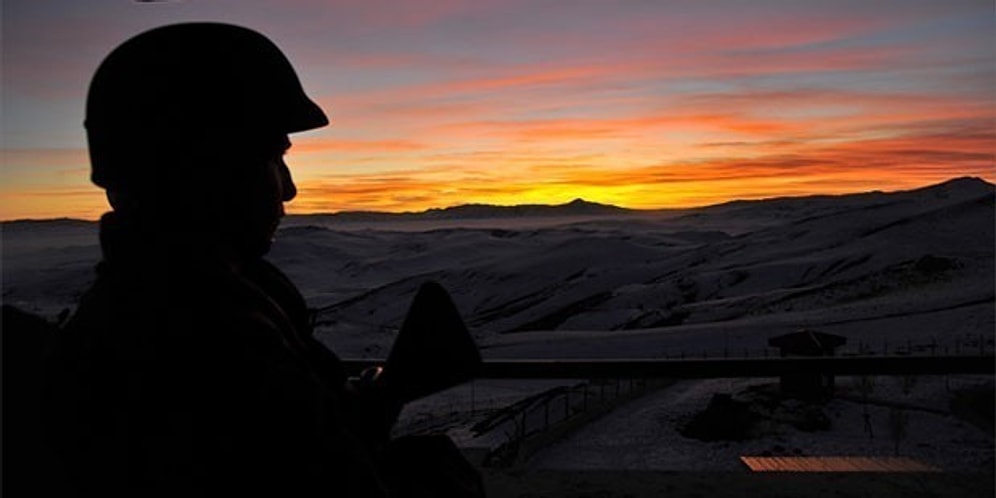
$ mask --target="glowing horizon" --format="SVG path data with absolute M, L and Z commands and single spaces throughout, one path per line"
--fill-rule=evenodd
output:
M 897 192 L 919 189 L 961 178 L 977 178 L 994 185 L 993 179 L 969 174 L 944 178 L 926 183 L 911 182 L 890 188 L 849 189 L 842 185 L 837 189 L 827 189 L 816 192 L 804 184 L 796 188 L 776 188 L 769 191 L 759 190 L 752 195 L 730 197 L 714 192 L 702 195 L 694 191 L 680 190 L 675 194 L 682 201 L 666 204 L 624 204 L 575 193 L 545 197 L 515 197 L 513 201 L 504 201 L 498 196 L 495 201 L 468 200 L 443 205 L 415 204 L 411 207 L 384 208 L 370 207 L 363 208 L 321 209 L 295 208 L 296 199 L 287 205 L 287 215 L 330 215 L 343 213 L 362 212 L 393 214 L 410 214 L 469 205 L 487 205 L 499 207 L 510 207 L 526 205 L 543 205 L 550 206 L 563 205 L 579 199 L 588 202 L 609 205 L 634 210 L 678 210 L 702 208 L 735 201 L 753 201 L 795 197 L 862 194 L 872 192 Z M 48 204 L 50 211 L 42 211 L 40 216 L 17 216 L 0 219 L 0 222 L 70 219 L 96 221 L 109 210 L 104 201 L 103 192 L 98 192 L 96 202 L 99 206 L 91 211 L 78 208 L 95 199 L 92 191 L 68 191 L 64 192 L 32 192 L 11 195 L 12 199 L 49 196 L 59 199 Z M 63 214 L 74 210 L 84 213 L 94 213 L 90 215 Z M 67 210 L 68 203 L 77 203 Z
M 168 22 L 210 19 L 250 26 L 271 37 L 290 56 L 308 93 L 328 111 L 332 126 L 295 135 L 287 158 L 300 193 L 286 208 L 291 214 L 349 211 L 420 211 L 463 204 L 560 204 L 576 198 L 631 208 L 688 208 L 739 199 L 911 189 L 966 175 L 996 181 L 996 60 L 991 2 L 794 2 L 649 2 L 577 2 L 568 10 L 540 3 L 511 1 L 453 2 L 411 1 L 390 11 L 351 1 L 274 3 L 257 0 L 235 12 L 196 2 L 121 5 L 108 0 L 88 6 L 15 3 L 4 11 L 3 178 L 0 219 L 67 217 L 95 219 L 108 208 L 102 191 L 90 183 L 81 108 L 90 75 L 106 52 L 131 35 Z

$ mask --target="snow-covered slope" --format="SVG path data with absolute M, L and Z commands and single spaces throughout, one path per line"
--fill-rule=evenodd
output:
M 0 246 L 2 252 L 2 302 L 51 317 L 73 308 L 80 295 L 94 279 L 94 266 L 100 257 L 96 223 L 67 219 L 6 222 L 0 228 Z
M 994 251 L 994 185 L 966 177 L 914 191 L 742 201 L 682 211 L 628 211 L 576 203 L 553 209 L 476 207 L 406 215 L 292 216 L 285 220 L 269 257 L 297 283 L 313 307 L 321 308 L 318 337 L 343 357 L 385 357 L 417 286 L 427 280 L 439 280 L 450 290 L 488 358 L 738 356 L 764 354 L 769 337 L 805 326 L 845 336 L 848 342 L 841 352 L 992 352 L 996 317 Z M 862 405 L 841 397 L 827 406 L 835 429 L 815 435 L 780 426 L 771 434 L 739 444 L 687 440 L 676 431 L 680 421 L 705 407 L 714 392 L 730 392 L 742 397 L 763 380 L 686 381 L 620 409 L 536 456 L 529 466 L 558 469 L 728 470 L 740 467 L 736 456 L 780 448 L 812 454 L 891 454 L 894 444 L 882 437 L 873 441 L 861 430 Z M 69 220 L 9 222 L 3 224 L 3 301 L 53 317 L 71 306 L 93 278 L 93 267 L 99 258 L 96 223 Z M 878 434 L 888 431 L 892 413 L 885 405 L 896 401 L 929 407 L 912 411 L 903 452 L 942 469 L 991 469 L 992 438 L 944 411 L 960 391 L 949 386 L 979 379 L 921 379 L 913 392 L 889 393 L 883 386 L 908 379 L 882 379 L 876 395 L 886 403 L 869 411 Z M 507 404 L 557 384 L 556 380 L 528 381 L 477 381 L 406 407 L 405 421 L 466 419 L 468 411 Z M 843 394 L 853 382 L 840 379 Z
M 959 179 L 915 191 L 736 202 L 692 211 L 682 215 L 643 212 L 585 221 L 566 219 L 559 225 L 541 228 L 447 228 L 414 232 L 362 230 L 356 231 L 311 226 L 284 228 L 271 257 L 288 270 L 316 306 L 323 306 L 322 323 L 330 335 L 363 330 L 389 332 L 399 325 L 414 289 L 424 280 L 439 280 L 451 291 L 479 338 L 505 343 L 517 339 L 494 337 L 522 331 L 600 331 L 673 328 L 790 316 L 800 323 L 883 318 L 990 303 L 994 300 L 994 186 L 977 179 Z
M 320 336 L 345 354 L 384 354 L 418 284 L 437 279 L 450 290 L 478 339 L 496 352 L 551 356 L 562 353 L 541 346 L 555 336 L 575 356 L 605 353 L 603 347 L 618 341 L 623 355 L 635 352 L 623 343 L 628 336 L 654 334 L 645 341 L 663 341 L 655 351 L 680 347 L 696 348 L 722 330 L 726 348 L 743 335 L 745 348 L 759 346 L 755 331 L 818 324 L 853 330 L 859 322 L 872 329 L 876 320 L 905 320 L 923 324 L 907 331 L 921 337 L 947 322 L 959 333 L 992 333 L 994 284 L 994 186 L 979 179 L 963 178 L 913 191 L 741 201 L 684 211 L 631 211 L 580 202 L 554 207 L 501 208 L 480 206 L 385 217 L 292 216 L 285 220 L 269 257 L 298 284 L 312 306 L 321 308 Z M 38 222 L 3 223 L 3 301 L 51 315 L 71 306 L 92 278 L 92 267 L 99 257 L 95 224 L 68 220 Z M 564 331 L 538 339 L 528 331 Z

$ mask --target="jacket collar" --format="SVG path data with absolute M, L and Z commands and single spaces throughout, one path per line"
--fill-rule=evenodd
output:
M 100 221 L 100 244 L 104 262 L 117 266 L 131 266 L 135 264 L 162 264 L 172 261 L 181 261 L 189 263 L 201 262 L 229 266 L 235 270 L 239 262 L 234 252 L 218 239 L 216 235 L 176 227 L 158 226 L 152 223 L 142 222 L 113 211 L 104 214 Z

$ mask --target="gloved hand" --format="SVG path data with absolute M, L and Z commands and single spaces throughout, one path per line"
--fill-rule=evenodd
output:
M 382 449 L 388 442 L 391 430 L 397 420 L 403 406 L 396 395 L 392 394 L 388 388 L 380 381 L 381 367 L 372 367 L 363 371 L 357 380 L 347 381 L 345 388 L 347 410 L 351 423 L 360 439 L 371 448 L 377 450 Z

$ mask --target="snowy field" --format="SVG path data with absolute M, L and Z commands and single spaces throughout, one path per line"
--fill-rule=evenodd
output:
M 759 424 L 755 435 L 743 441 L 702 441 L 682 436 L 678 429 L 693 414 L 705 408 L 713 393 L 731 393 L 747 399 L 751 387 L 774 387 L 777 379 L 750 380 L 720 379 L 681 382 L 668 389 L 635 401 L 584 427 L 567 439 L 538 453 L 530 462 L 532 468 L 564 470 L 611 470 L 743 471 L 739 456 L 907 456 L 942 471 L 993 471 L 992 435 L 950 414 L 949 402 L 954 392 L 970 386 L 992 389 L 991 379 L 960 377 L 948 379 L 918 375 L 909 379 L 898 377 L 876 377 L 874 388 L 865 401 L 859 391 L 857 378 L 838 379 L 840 396 L 817 408 L 830 421 L 826 430 L 804 430 L 792 425 L 793 417 L 804 403 L 784 400 L 773 410 L 772 417 Z M 905 417 L 901 435 L 896 433 L 895 417 Z M 904 382 L 914 383 L 905 392 L 900 386 Z M 894 410 L 890 402 L 903 406 L 901 411 Z M 946 381 L 953 391 L 945 391 Z
M 996 284 L 994 261 L 994 186 L 980 180 L 964 178 L 913 191 L 746 201 L 680 211 L 631 211 L 578 202 L 554 208 L 467 208 L 408 215 L 336 215 L 290 216 L 284 221 L 269 257 L 297 283 L 312 307 L 320 309 L 318 337 L 343 358 L 384 358 L 417 286 L 428 279 L 440 282 L 450 291 L 487 358 L 660 358 L 685 356 L 754 356 L 777 353 L 767 347 L 768 338 L 805 328 L 842 335 L 848 340 L 838 354 L 949 354 L 993 351 Z M 749 441 L 706 443 L 681 436 L 675 428 L 706 405 L 715 392 L 747 399 L 756 385 L 775 382 L 771 379 L 683 381 L 624 405 L 534 455 L 528 464 L 539 469 L 730 470 L 738 467 L 738 454 L 891 454 L 897 451 L 890 432 L 891 403 L 911 404 L 898 454 L 917 457 L 941 469 L 992 469 L 993 434 L 954 415 L 950 406 L 962 388 L 992 390 L 992 376 L 965 378 L 877 378 L 872 404 L 837 398 L 822 408 L 834 424 L 831 431 L 805 432 L 779 425 Z M 4 222 L 3 226 L 3 301 L 54 319 L 66 312 L 93 278 L 92 268 L 99 258 L 96 223 L 71 220 Z M 553 382 L 480 381 L 408 407 L 405 423 L 461 412 L 492 409 L 550 388 Z M 852 382 L 839 379 L 842 392 L 856 396 Z M 870 439 L 863 416 L 867 411 L 877 437 Z

